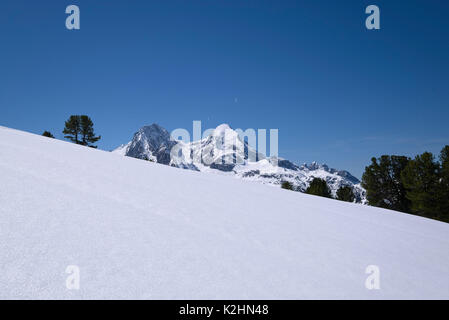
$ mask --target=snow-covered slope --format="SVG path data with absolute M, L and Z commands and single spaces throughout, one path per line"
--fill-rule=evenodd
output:
M 372 207 L 321 198 L 249 181 L 244 181 L 225 176 L 175 168 L 76 145 L 23 132 L 0 127 L 0 298 L 67 299 L 93 298 L 192 299 L 251 299 L 354 298 L 372 299 L 387 298 L 449 298 L 449 224 Z M 365 286 L 368 265 L 377 265 L 380 269 L 380 290 L 368 290 Z M 80 271 L 80 290 L 68 290 L 65 283 L 68 276 L 65 272 L 68 265 L 77 265 Z
M 349 186 L 353 189 L 356 203 L 366 203 L 366 192 L 361 186 L 359 180 L 346 171 L 333 169 L 326 165 L 312 164 L 299 166 L 285 159 L 268 158 L 254 150 L 246 142 L 241 139 L 236 131 L 226 124 L 219 125 L 210 135 L 201 140 L 188 143 L 177 142 L 171 137 L 167 130 L 155 124 L 140 128 L 130 142 L 117 148 L 113 152 L 119 154 L 141 159 L 151 160 L 160 163 L 182 168 L 222 174 L 233 175 L 239 178 L 280 186 L 285 180 L 291 182 L 296 190 L 304 192 L 314 178 L 321 178 L 327 181 L 334 197 L 341 186 Z M 170 158 L 170 152 L 175 145 L 183 152 L 179 152 L 180 156 L 175 159 Z

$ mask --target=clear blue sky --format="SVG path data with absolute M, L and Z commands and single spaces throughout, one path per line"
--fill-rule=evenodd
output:
M 449 1 L 375 0 L 315 1 L 213 0 L 195 1 L 56 0 L 52 1 L 5 0 L 0 3 L 0 125 L 37 133 L 49 130 L 61 139 L 64 121 L 72 114 L 87 114 L 92 117 L 97 132 L 103 136 L 98 147 L 108 150 L 128 141 L 139 127 L 156 122 L 168 129 L 191 128 L 193 120 L 201 120 L 207 129 L 227 122 L 234 128 L 279 128 L 279 155 L 299 163 L 316 160 L 337 168 L 349 170 L 359 178 L 371 157 L 386 154 L 414 155 L 427 150 L 437 153 L 449 140 Z M 381 31 L 368 31 L 365 27 L 365 7 L 374 3 L 381 8 Z M 81 12 L 81 31 L 70 31 L 65 28 L 65 7 L 71 4 L 79 5 Z

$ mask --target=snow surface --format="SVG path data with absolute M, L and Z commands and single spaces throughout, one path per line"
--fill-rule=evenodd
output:
M 143 299 L 290 299 L 335 298 L 378 299 L 449 298 L 449 224 L 377 208 L 327 199 L 224 176 L 174 168 L 6 128 L 0 126 L 0 299 L 94 299 L 130 298 Z M 69 265 L 80 266 L 80 290 L 67 290 L 65 283 L 68 275 L 64 272 Z M 380 269 L 380 290 L 367 290 L 365 268 L 376 264 Z

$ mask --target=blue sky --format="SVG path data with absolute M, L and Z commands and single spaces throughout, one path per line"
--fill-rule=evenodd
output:
M 436 153 L 449 141 L 449 1 L 413 1 L 396 0 L 294 1 L 207 0 L 195 1 L 56 0 L 52 1 L 4 0 L 0 5 L 0 125 L 37 133 L 49 130 L 61 139 L 64 122 L 71 114 L 89 114 L 94 121 L 96 131 L 103 136 L 98 147 L 108 150 L 128 141 L 139 127 L 156 122 L 168 129 L 183 128 L 191 130 L 193 120 L 201 120 L 205 129 L 227 122 L 234 128 L 279 128 L 279 155 L 299 163 L 316 161 L 347 170 L 360 177 L 371 157 L 386 154 L 414 155 L 427 150 Z M 365 27 L 365 7 L 371 4 L 379 5 L 381 12 L 381 31 L 368 31 Z M 79 5 L 81 12 L 81 30 L 70 31 L 65 28 L 65 7 L 71 4 Z

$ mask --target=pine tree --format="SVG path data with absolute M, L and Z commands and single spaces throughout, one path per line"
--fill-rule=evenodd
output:
M 337 191 L 337 200 L 339 200 L 349 202 L 354 202 L 355 198 L 355 196 L 353 190 L 350 186 L 341 186 Z
M 294 190 L 293 187 L 293 186 L 290 182 L 286 181 L 284 181 L 283 183 L 282 181 L 281 188 L 289 190 Z
M 441 151 L 439 159 L 440 159 L 440 173 L 439 188 L 437 196 L 438 205 L 438 209 L 440 214 L 440 219 L 449 222 L 449 147 L 447 144 Z
M 51 138 L 55 138 L 52 133 L 48 131 L 44 131 L 42 135 L 43 136 Z
M 69 119 L 65 122 L 65 127 L 63 131 L 64 137 L 68 139 L 77 144 L 81 144 L 81 142 L 79 138 L 81 131 L 81 123 L 80 116 L 76 115 L 71 115 Z
M 95 148 L 97 146 L 91 145 L 101 139 L 101 136 L 95 136 L 92 120 L 88 116 L 84 115 L 72 115 L 65 123 L 65 127 L 63 131 L 66 138 L 77 144 L 78 144 Z
M 318 178 L 314 178 L 309 187 L 307 188 L 306 193 L 308 194 L 331 198 L 331 192 L 325 180 Z
M 407 197 L 411 202 L 411 209 L 412 213 L 431 218 L 438 218 L 440 214 L 439 206 L 437 199 L 437 193 L 441 190 L 439 186 L 440 182 L 440 171 L 439 164 L 435 162 L 432 153 L 426 152 L 421 155 L 416 156 L 414 160 L 410 161 L 402 173 L 401 177 L 404 185 L 407 191 Z
M 91 118 L 85 115 L 81 115 L 80 118 L 80 124 L 81 142 L 80 144 L 94 148 L 97 148 L 97 146 L 91 145 L 101 139 L 101 136 L 95 136 L 93 125 Z
M 372 164 L 366 167 L 362 179 L 362 187 L 366 189 L 367 193 L 367 200 L 370 205 L 395 210 L 405 212 L 410 212 L 410 201 L 406 196 L 406 191 L 401 178 L 401 174 L 410 160 L 409 158 L 402 156 L 394 156 L 383 155 L 379 159 L 371 158 Z

